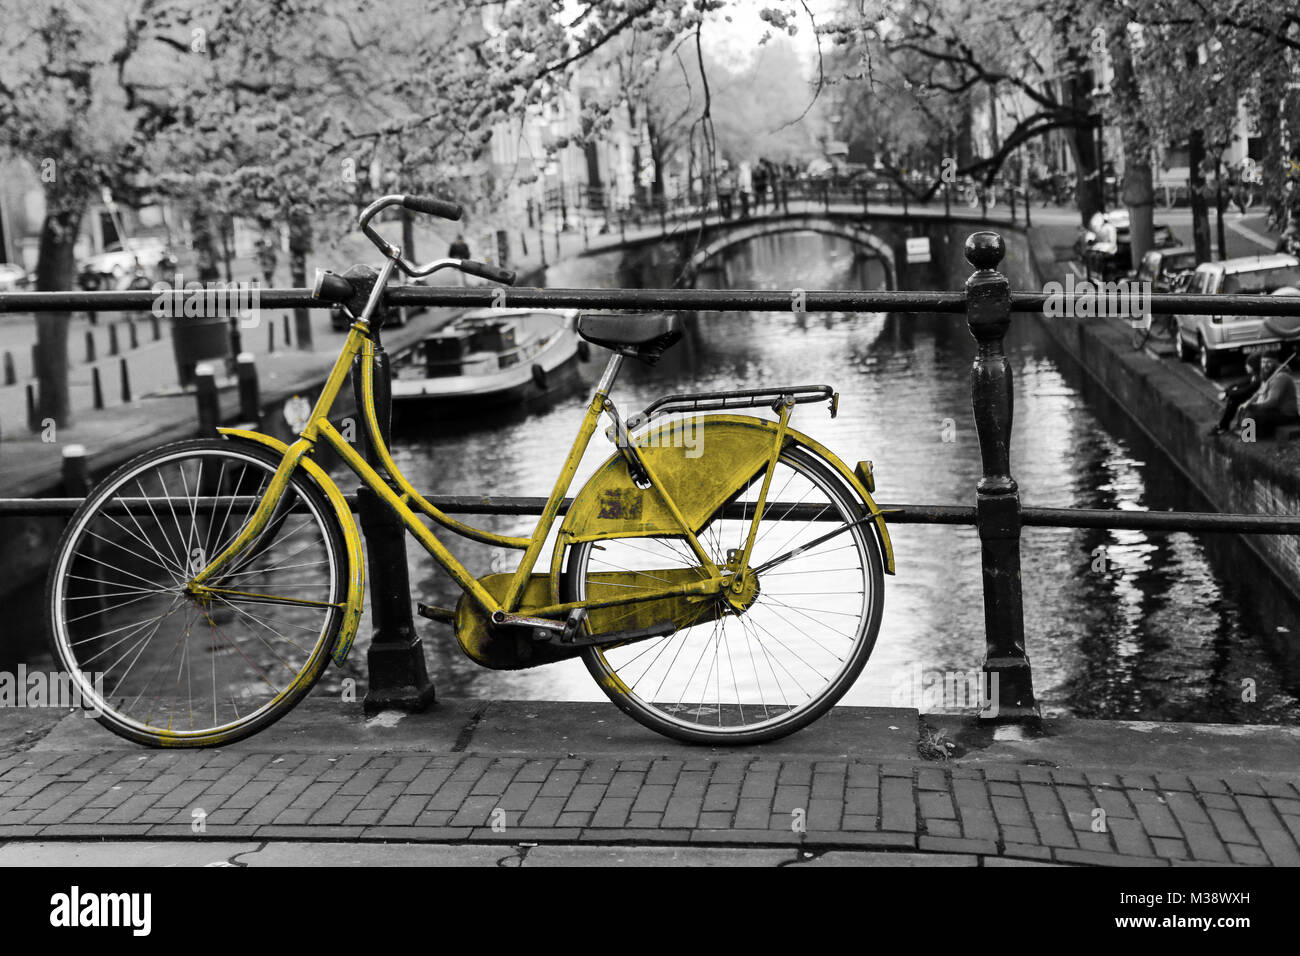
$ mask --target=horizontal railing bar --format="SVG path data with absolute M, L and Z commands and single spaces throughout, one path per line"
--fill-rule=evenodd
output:
M 964 313 L 967 304 L 964 292 L 899 292 L 672 289 L 612 289 L 470 288 L 399 286 L 385 290 L 385 304 L 394 306 L 584 308 L 588 309 L 799 312 L 898 313 Z M 1300 315 L 1300 297 L 1257 295 L 1193 295 L 1160 293 L 1130 299 L 1126 296 L 1105 297 L 1112 314 L 1129 315 L 1139 303 L 1155 314 Z M 160 294 L 144 290 L 89 292 L 36 292 L 0 293 L 0 312 L 97 311 L 151 311 Z M 1021 291 L 1011 293 L 1011 311 L 1044 313 L 1049 302 L 1056 302 L 1063 313 L 1079 314 L 1078 304 L 1084 296 Z M 257 308 L 325 308 L 328 304 L 312 298 L 309 289 L 260 289 L 257 294 Z M 1097 313 L 1103 300 L 1098 296 L 1092 312 Z
M 1025 527 L 1204 532 L 1209 533 L 1286 534 L 1300 533 L 1300 516 L 1227 514 L 1214 513 L 1025 507 L 1020 514 Z M 452 496 L 427 496 L 427 501 L 448 514 L 521 516 L 542 514 L 547 499 L 539 497 Z M 881 503 L 879 507 L 886 512 L 886 521 L 892 524 L 976 525 L 976 507 L 955 505 Z M 0 517 L 69 517 L 84 500 L 80 498 L 36 498 L 32 499 L 0 499 Z M 775 502 L 768 506 L 784 520 L 838 520 L 817 505 Z M 724 518 L 753 516 L 738 503 L 724 512 Z M 239 496 L 235 503 L 251 505 L 253 496 Z M 566 513 L 574 499 L 565 498 L 559 511 Z M 356 511 L 356 495 L 346 495 L 348 505 Z M 221 498 L 223 509 L 231 502 L 228 497 Z M 201 500 L 199 510 L 210 510 Z

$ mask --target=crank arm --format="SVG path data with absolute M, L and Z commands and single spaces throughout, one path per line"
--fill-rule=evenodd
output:
M 672 621 L 663 621 L 645 628 L 639 629 L 597 634 L 574 635 L 571 640 L 564 640 L 563 635 L 552 637 L 540 642 L 562 647 L 599 646 L 628 643 L 641 640 L 670 635 L 678 629 Z

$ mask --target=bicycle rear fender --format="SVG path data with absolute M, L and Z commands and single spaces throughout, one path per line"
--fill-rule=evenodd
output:
M 346 659 L 353 643 L 363 609 L 364 585 L 364 565 L 360 535 L 345 497 L 325 471 L 315 461 L 303 456 L 298 463 L 321 488 L 333 508 L 342 528 L 349 565 L 345 611 L 339 635 L 332 653 L 332 659 L 340 667 Z M 252 442 L 269 448 L 282 456 L 289 448 L 283 441 L 260 433 L 239 429 L 219 428 L 218 432 L 225 438 Z
M 660 477 L 693 532 L 697 533 L 718 509 L 752 481 L 770 456 L 779 423 L 747 416 L 711 415 L 669 422 L 635 440 L 653 472 Z M 679 533 L 679 526 L 654 489 L 640 490 L 630 478 L 624 458 L 616 453 L 602 464 L 574 498 L 560 530 L 553 563 L 553 578 L 558 581 L 560 558 L 567 545 L 610 537 L 629 537 Z M 875 518 L 871 524 L 884 553 L 885 571 L 894 574 L 894 555 L 884 516 L 859 478 L 835 454 L 807 436 L 787 427 L 785 442 L 803 447 L 825 459 Z

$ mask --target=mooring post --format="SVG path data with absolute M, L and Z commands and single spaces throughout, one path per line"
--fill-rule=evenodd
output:
M 204 362 L 196 365 L 194 374 L 196 403 L 199 422 L 199 434 L 204 437 L 212 437 L 220 424 L 220 402 L 214 367 L 211 363 Z
M 245 422 L 258 422 L 260 418 L 260 405 L 258 376 L 253 353 L 239 352 L 236 358 L 236 373 L 240 402 L 240 419 Z
M 1003 346 L 1011 315 L 1009 281 L 996 269 L 1006 253 L 1003 239 L 995 232 L 977 232 L 968 237 L 965 247 L 966 260 L 977 270 L 965 282 L 968 327 L 979 348 L 972 368 L 972 405 L 984 472 L 977 486 L 977 525 L 981 541 L 987 654 L 983 665 L 990 704 L 981 716 L 1001 721 L 1035 719 L 1038 714 L 1025 647 L 1020 558 L 1021 507 L 1017 484 L 1010 472 L 1009 449 L 1013 416 L 1012 374 Z
M 367 658 L 369 682 L 362 709 L 369 714 L 385 709 L 422 711 L 435 700 L 435 687 L 428 675 L 422 644 L 413 622 L 406 547 L 406 530 L 401 520 L 364 485 L 357 490 L 360 522 L 366 541 L 369 577 L 368 586 L 373 631 Z M 388 353 L 376 341 L 373 374 L 373 400 L 381 438 L 387 446 L 391 437 L 391 373 Z M 353 363 L 352 376 L 358 414 L 363 414 L 365 400 L 361 383 L 360 355 Z M 380 467 L 367 426 L 364 455 L 373 466 Z

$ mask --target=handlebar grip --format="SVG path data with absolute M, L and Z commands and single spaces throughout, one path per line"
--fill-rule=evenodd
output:
M 404 195 L 401 203 L 404 208 L 413 211 L 432 215 L 449 220 L 456 221 L 461 218 L 463 211 L 461 204 L 432 197 L 427 197 Z
M 459 268 L 464 273 L 508 285 L 513 285 L 517 274 L 512 270 L 497 267 L 489 264 L 466 259 L 461 261 Z
M 347 302 L 354 295 L 351 283 L 346 279 L 329 271 L 317 269 L 312 294 L 313 298 L 325 301 L 339 303 Z

